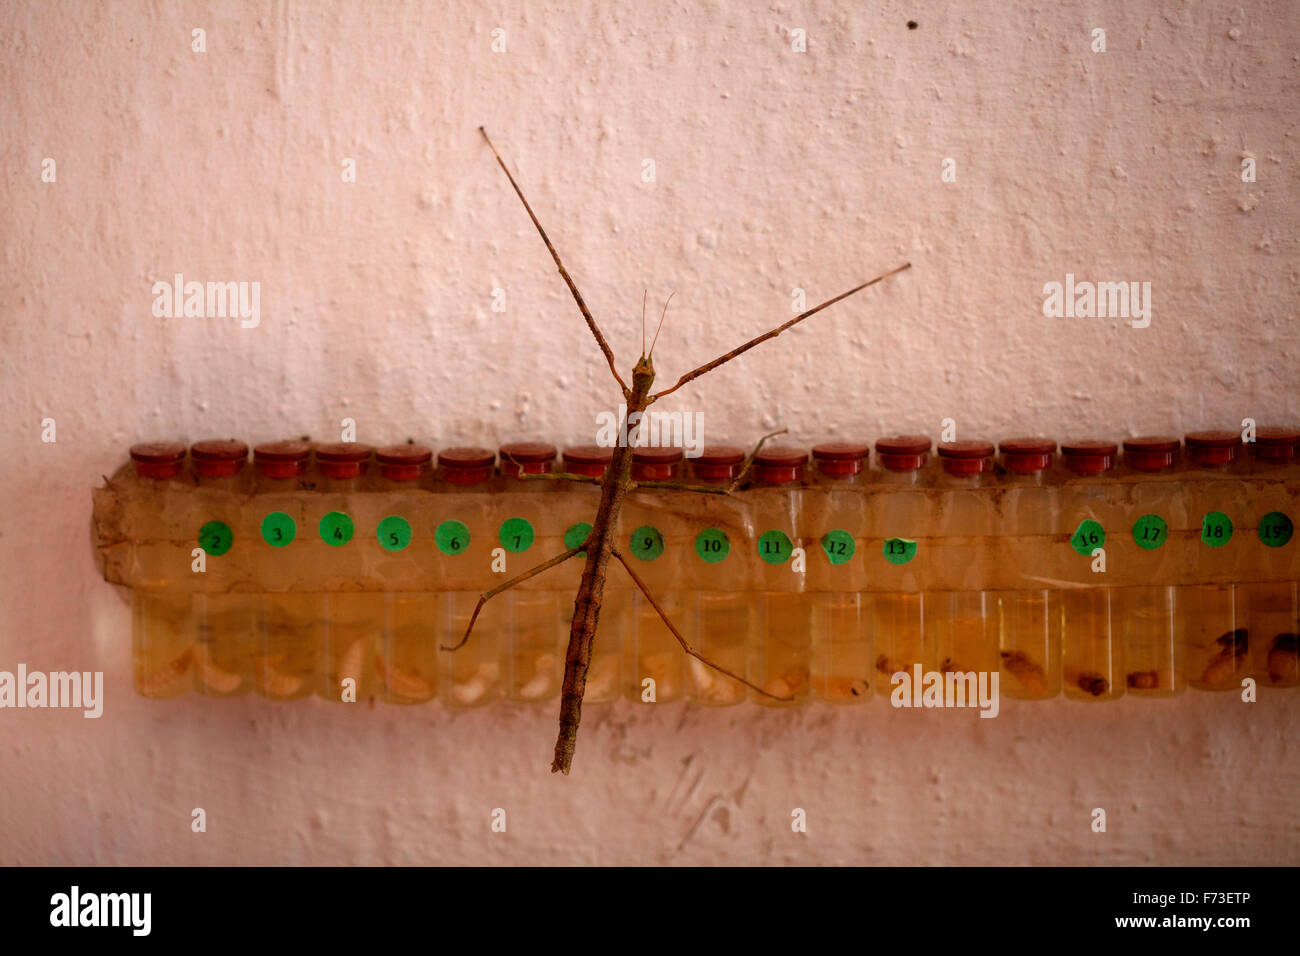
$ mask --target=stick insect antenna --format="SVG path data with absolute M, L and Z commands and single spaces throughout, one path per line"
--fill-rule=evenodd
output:
M 685 374 L 671 387 L 649 397 L 651 402 L 670 394 L 694 379 L 735 358 L 757 345 L 782 333 L 801 321 L 858 292 L 910 268 L 911 262 L 903 265 L 832 298 L 800 314 L 779 326 L 747 342 L 727 353 Z
M 650 345 L 650 355 L 652 356 L 654 348 L 663 325 L 668 305 L 675 294 L 674 290 L 669 296 L 665 303 L 659 324 L 656 330 L 656 333 Z
M 521 201 L 547 248 L 607 361 L 611 372 L 626 396 L 630 396 L 630 390 L 617 371 L 613 353 L 574 282 L 565 268 L 555 248 L 511 173 L 485 131 L 484 127 L 480 126 L 479 130 Z

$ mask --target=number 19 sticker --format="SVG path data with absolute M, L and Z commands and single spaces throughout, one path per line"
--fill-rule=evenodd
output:
M 1293 535 L 1293 523 L 1286 514 L 1279 512 L 1271 512 L 1260 519 L 1257 531 L 1258 536 L 1262 543 L 1269 547 L 1280 547 L 1288 543 Z

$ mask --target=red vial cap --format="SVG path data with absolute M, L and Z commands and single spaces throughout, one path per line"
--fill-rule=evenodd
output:
M 1057 447 L 1055 441 L 1041 438 L 1016 438 L 1005 440 L 999 443 L 1003 464 L 1008 471 L 1017 474 L 1030 474 L 1042 471 L 1050 467 L 1052 459 Z
M 1275 463 L 1283 463 L 1292 461 L 1296 458 L 1297 448 L 1300 444 L 1300 429 L 1281 427 L 1266 427 L 1259 427 L 1256 432 L 1255 453 L 1257 460 Z
M 326 477 L 334 479 L 349 479 L 357 477 L 361 474 L 372 453 L 371 446 L 355 442 L 320 443 L 316 448 L 316 461 L 319 471 Z
M 917 435 L 901 435 L 879 439 L 875 444 L 877 459 L 883 468 L 892 471 L 914 471 L 924 467 L 932 445 L 930 437 Z
M 495 460 L 495 455 L 491 450 L 475 447 L 453 447 L 438 452 L 437 460 L 445 478 L 449 483 L 459 485 L 470 485 L 485 481 L 490 477 Z
M 943 442 L 938 445 L 938 454 L 944 469 L 948 474 L 959 476 L 973 476 L 992 469 L 992 457 L 996 448 L 991 442 L 975 440 Z
M 133 445 L 129 451 L 137 476 L 156 479 L 172 478 L 179 474 L 183 466 L 186 450 L 185 445 L 178 442 L 150 442 Z
M 637 481 L 664 481 L 674 479 L 684 456 L 682 447 L 646 447 L 633 449 L 632 478 Z
M 376 450 L 375 455 L 382 477 L 394 481 L 409 481 L 418 479 L 425 471 L 432 458 L 431 449 L 423 445 L 408 443 L 382 447 Z
M 533 441 L 522 441 L 503 444 L 499 450 L 500 466 L 503 474 L 512 477 L 519 477 L 526 474 L 542 474 L 551 472 L 557 455 L 556 447 L 550 443 Z
M 754 476 L 757 483 L 767 485 L 776 485 L 797 482 L 802 479 L 804 466 L 808 460 L 808 453 L 800 449 L 781 447 L 763 448 L 755 457 L 753 461 Z
M 597 445 L 581 445 L 566 448 L 563 453 L 564 470 L 574 474 L 598 478 L 603 476 L 613 456 L 613 449 Z
M 811 454 L 814 461 L 821 473 L 829 477 L 838 478 L 849 477 L 859 473 L 866 468 L 870 450 L 868 444 L 851 442 L 826 442 L 813 447 Z
M 1184 440 L 1189 459 L 1195 464 L 1215 466 L 1229 464 L 1235 460 L 1242 445 L 1241 435 L 1237 431 L 1219 430 L 1207 430 L 1187 433 Z
M 1173 465 L 1180 443 L 1177 438 L 1166 436 L 1144 436 L 1124 440 L 1123 445 L 1125 462 L 1135 469 L 1152 472 L 1162 470 Z
M 266 477 L 280 479 L 297 477 L 307 469 L 311 447 L 306 441 L 286 440 L 260 444 L 254 447 L 253 452 L 254 463 L 260 473 Z
M 205 440 L 193 444 L 189 450 L 194 471 L 198 476 L 208 478 L 228 477 L 236 474 L 246 465 L 249 449 L 245 442 L 235 440 Z
M 734 480 L 740 472 L 745 460 L 745 453 L 742 449 L 731 446 L 706 446 L 697 457 L 691 460 L 691 472 L 694 479 L 707 483 L 725 483 Z
M 1114 465 L 1119 446 L 1114 442 L 1103 440 L 1079 440 L 1062 443 L 1060 447 L 1063 462 L 1067 468 L 1077 474 L 1089 476 L 1101 474 L 1111 469 Z

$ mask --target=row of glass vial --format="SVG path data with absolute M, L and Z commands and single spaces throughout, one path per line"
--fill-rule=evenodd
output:
M 777 695 L 844 701 L 864 700 L 872 686 L 887 694 L 890 674 L 919 663 L 926 670 L 999 670 L 1009 696 L 1050 697 L 1061 691 L 1086 699 L 1108 699 L 1123 693 L 1170 694 L 1192 686 L 1226 690 L 1248 672 L 1273 687 L 1296 684 L 1295 584 L 890 595 L 693 592 L 676 589 L 657 595 L 681 631 L 707 656 Z M 380 594 L 168 595 L 164 589 L 137 592 L 137 681 L 142 693 L 167 695 L 193 686 L 205 693 L 239 693 L 251 686 L 269 696 L 344 696 L 343 678 L 352 675 L 354 693 L 410 701 L 431 699 L 440 685 L 451 703 L 472 704 L 496 698 L 543 699 L 557 694 L 577 567 L 551 592 L 506 592 L 479 620 L 473 642 L 451 655 L 435 648 L 458 641 L 478 593 Z M 671 700 L 686 694 L 717 704 L 744 698 L 744 687 L 686 657 L 649 603 L 614 574 L 607 590 L 588 692 L 593 701 L 624 693 L 638 699 Z M 940 462 L 945 479 L 977 484 L 993 473 L 993 446 L 971 441 L 940 446 Z M 876 443 L 881 468 L 892 480 L 917 481 L 928 465 L 929 439 L 902 437 Z M 1002 465 L 1010 480 L 1040 481 L 1051 467 L 1056 446 L 1036 440 L 1004 441 Z M 795 489 L 805 482 L 806 453 L 773 448 L 755 458 L 754 486 Z M 867 448 L 840 443 L 815 448 L 816 473 L 808 478 L 853 484 L 866 470 Z M 492 486 L 494 456 L 487 450 L 454 449 L 439 455 L 440 468 L 454 486 Z M 309 486 L 306 445 L 281 443 L 257 448 L 258 474 Z M 1175 469 L 1177 440 L 1135 438 L 1124 444 L 1128 466 L 1156 476 Z M 359 483 L 370 450 L 357 445 L 316 449 L 320 479 Z M 1104 478 L 1115 464 L 1115 445 L 1088 441 L 1064 446 L 1062 459 L 1074 474 Z M 379 451 L 380 479 L 401 482 L 427 475 L 429 450 L 409 445 Z M 1239 437 L 1188 436 L 1189 465 L 1237 467 Z M 537 442 L 504 447 L 502 476 L 551 471 L 555 449 Z M 712 449 L 692 464 L 693 483 L 725 483 L 735 478 L 744 456 L 736 449 Z M 638 480 L 673 480 L 681 467 L 680 450 L 644 449 L 634 464 Z M 1282 441 L 1280 432 L 1262 432 L 1256 467 L 1294 467 L 1295 440 Z M 608 449 L 582 448 L 565 451 L 564 470 L 591 478 L 602 474 Z M 164 468 L 157 448 L 132 456 L 150 481 L 180 478 L 183 450 Z M 218 455 L 213 443 L 200 443 L 191 455 L 198 482 Z M 221 478 L 237 475 L 248 451 L 226 448 Z M 594 514 L 596 488 L 584 488 L 576 513 Z M 796 506 L 779 495 L 763 499 L 780 511 Z M 539 490 L 571 483 L 522 482 Z

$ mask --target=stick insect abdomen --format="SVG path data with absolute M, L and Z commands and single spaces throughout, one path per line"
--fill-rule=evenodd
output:
M 603 482 L 600 503 L 586 547 L 587 557 L 575 601 L 570 635 L 566 651 L 559 728 L 551 772 L 569 773 L 576 744 L 576 738 L 609 561 L 615 546 L 619 514 L 630 483 L 632 449 L 630 441 L 615 447 Z M 632 394 L 628 401 L 628 416 L 643 412 L 648 404 L 649 389 L 654 381 L 647 359 L 642 359 L 634 370 Z

